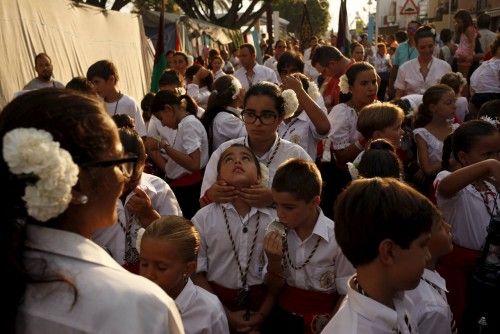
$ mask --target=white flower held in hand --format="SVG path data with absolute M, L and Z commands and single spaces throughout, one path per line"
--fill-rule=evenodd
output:
M 350 92 L 349 87 L 348 79 L 345 73 L 340 77 L 339 82 L 339 86 L 340 90 L 343 94 L 347 94 Z
M 23 199 L 26 203 L 28 214 L 39 221 L 44 222 L 59 215 L 66 210 L 72 198 L 71 190 L 78 180 L 79 167 L 73 161 L 69 152 L 61 148 L 58 142 L 54 141 L 52 136 L 48 131 L 31 128 L 18 128 L 8 132 L 3 139 L 3 157 L 7 164 L 11 173 L 18 175 L 35 175 L 38 179 L 35 184 L 27 185 Z
M 287 89 L 282 92 L 282 96 L 284 100 L 284 106 L 285 112 L 284 119 L 286 119 L 292 117 L 297 110 L 299 106 L 299 103 L 295 92 L 291 89 Z

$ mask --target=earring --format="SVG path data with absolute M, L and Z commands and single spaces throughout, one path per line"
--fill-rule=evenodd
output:
M 88 196 L 84 195 L 83 195 L 81 196 L 80 196 L 79 200 L 80 204 L 83 204 L 84 205 L 88 203 Z

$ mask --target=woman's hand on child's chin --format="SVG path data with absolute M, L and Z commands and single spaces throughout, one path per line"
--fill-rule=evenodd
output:
M 271 189 L 262 185 L 253 185 L 248 188 L 242 188 L 239 192 L 239 196 L 244 200 L 252 207 L 256 207 L 260 208 L 272 206 L 273 202 L 272 193 Z
M 212 202 L 219 203 L 225 203 L 232 202 L 238 196 L 238 192 L 234 186 L 228 185 L 224 180 L 219 180 L 210 187 L 207 192 L 209 198 Z

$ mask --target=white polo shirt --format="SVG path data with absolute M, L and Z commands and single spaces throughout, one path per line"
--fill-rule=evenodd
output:
M 224 308 L 217 296 L 200 287 L 195 285 L 189 277 L 187 284 L 174 301 L 181 315 L 185 333 L 188 334 L 229 334 L 229 327 Z
M 436 84 L 438 84 L 443 75 L 452 72 L 451 66 L 446 61 L 433 57 L 431 62 L 428 65 L 429 71 L 425 79 L 425 81 L 420 71 L 420 65 L 417 56 L 417 58 L 407 61 L 399 67 L 396 80 L 394 85 L 396 89 L 404 90 L 405 95 L 414 94 L 422 94 L 430 87 Z
M 253 70 L 254 74 L 252 79 L 247 75 L 247 71 L 244 67 L 240 67 L 233 75 L 241 82 L 242 88 L 248 91 L 249 87 L 258 83 L 262 81 L 267 81 L 275 84 L 279 84 L 275 71 L 265 66 L 259 64 L 255 64 Z
M 358 292 L 352 288 L 352 277 L 348 285 L 347 295 L 339 309 L 321 333 L 324 334 L 335 334 L 339 333 L 346 334 L 386 334 L 390 333 L 413 334 L 418 333 L 417 328 L 409 313 L 412 303 L 401 291 L 393 300 L 395 310 L 384 305 Z
M 221 144 L 229 140 L 238 138 L 243 137 L 247 135 L 246 127 L 242 119 L 228 112 L 223 111 L 219 111 L 213 120 L 212 125 L 212 150 L 216 150 Z M 235 109 L 230 107 L 226 107 L 226 109 L 238 115 L 239 111 Z
M 411 315 L 418 327 L 418 333 L 423 334 L 432 334 L 436 333 L 443 334 L 452 334 L 452 329 L 453 317 L 446 296 L 447 291 L 445 280 L 435 271 L 425 269 L 419 284 L 416 289 L 405 292 L 414 305 L 410 311 Z
M 263 284 L 263 269 L 265 265 L 265 258 L 263 248 L 263 244 L 266 228 L 276 217 L 275 209 L 265 208 L 251 208 L 250 212 L 244 217 L 240 217 L 233 205 L 229 203 L 219 204 L 213 203 L 200 209 L 192 219 L 193 224 L 197 227 L 201 237 L 201 245 L 199 251 L 197 266 L 197 272 L 206 272 L 207 280 L 230 289 L 238 289 L 243 287 L 236 258 L 226 225 L 223 210 L 225 208 L 228 220 L 229 228 L 237 250 L 242 271 L 246 271 L 248 261 L 257 227 L 257 221 L 259 226 L 253 254 L 248 268 L 247 282 L 249 286 Z M 247 232 L 242 232 L 246 226 Z
M 131 117 L 135 122 L 135 129 L 138 134 L 142 137 L 147 135 L 147 132 L 144 120 L 142 116 L 142 111 L 136 101 L 131 97 L 127 95 L 123 94 L 119 100 L 114 102 L 109 103 L 104 101 L 105 106 L 108 113 L 111 116 L 118 114 L 125 114 Z
M 343 254 L 335 239 L 334 228 L 334 222 L 323 214 L 320 209 L 320 213 L 311 235 L 306 239 L 302 241 L 293 228 L 288 231 L 287 238 L 289 257 L 295 267 L 301 266 L 309 256 L 315 247 L 319 240 L 318 246 L 310 261 L 304 268 L 297 270 L 290 267 L 286 259 L 284 260 L 286 264 L 284 272 L 286 279 L 286 283 L 290 286 L 302 289 L 330 293 L 337 292 L 341 295 L 347 294 L 347 282 L 351 276 L 355 273 L 355 269 Z

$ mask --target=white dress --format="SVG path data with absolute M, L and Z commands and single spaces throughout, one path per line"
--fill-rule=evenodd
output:
M 413 130 L 414 136 L 419 135 L 427 144 L 427 150 L 430 164 L 438 163 L 442 161 L 443 142 L 437 138 L 425 128 L 421 127 L 423 128 L 418 128 Z M 452 124 L 452 132 L 460 125 L 458 124 Z

